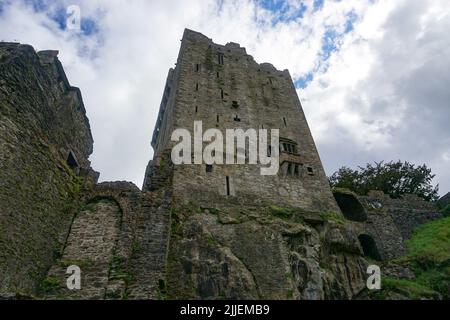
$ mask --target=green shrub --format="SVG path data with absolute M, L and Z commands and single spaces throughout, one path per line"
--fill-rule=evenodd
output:
M 60 287 L 60 281 L 58 278 L 49 276 L 49 277 L 44 278 L 38 285 L 38 290 L 44 294 L 48 294 L 52 292 L 53 292 Z

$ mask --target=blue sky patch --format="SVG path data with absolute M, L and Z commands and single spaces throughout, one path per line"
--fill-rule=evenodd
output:
M 346 16 L 347 16 L 347 19 L 345 27 L 345 33 L 349 33 L 349 32 L 353 31 L 354 27 L 354 23 L 355 23 L 358 17 L 354 11 L 350 11 Z
M 302 2 L 299 8 L 294 8 L 285 0 L 263 0 L 257 3 L 265 9 L 277 14 L 275 16 L 272 22 L 274 25 L 280 22 L 287 22 L 303 18 L 304 14 L 307 10 L 307 6 Z
M 59 29 L 61 30 L 65 30 L 67 25 L 67 18 L 69 17 L 67 14 L 67 8 L 61 5 L 54 7 L 50 7 L 49 1 L 45 0 L 24 0 L 24 3 L 32 8 L 37 12 L 42 12 L 46 14 L 52 21 L 56 22 Z M 98 26 L 95 20 L 89 17 L 85 17 L 81 16 L 81 34 L 85 36 L 89 36 L 99 32 Z
M 321 10 L 324 4 L 325 0 L 314 0 L 313 5 L 313 11 L 317 11 Z
M 310 72 L 305 75 L 304 76 L 297 79 L 295 79 L 294 84 L 297 89 L 305 89 L 308 85 L 314 78 L 314 76 L 313 72 Z

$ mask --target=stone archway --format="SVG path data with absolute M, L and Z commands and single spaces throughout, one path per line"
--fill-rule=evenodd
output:
M 116 244 L 119 238 L 122 213 L 120 206 L 115 200 L 108 197 L 97 197 L 88 202 L 85 208 L 76 215 L 71 226 L 61 258 L 50 270 L 47 277 L 58 281 L 58 287 L 47 295 L 49 297 L 61 297 L 75 299 L 105 299 L 107 292 L 111 269 L 117 263 L 115 254 Z M 77 266 L 81 271 L 81 290 L 68 290 L 65 286 L 66 280 L 68 276 L 66 272 L 68 266 Z
M 338 192 L 332 192 L 336 200 L 338 205 L 346 219 L 359 222 L 363 222 L 367 220 L 367 215 L 366 211 L 361 203 L 356 196 L 351 193 L 342 192 L 336 191 Z
M 381 255 L 377 247 L 375 240 L 370 235 L 364 234 L 358 235 L 358 239 L 360 243 L 363 250 L 365 256 L 370 258 L 374 260 L 380 261 L 382 260 Z

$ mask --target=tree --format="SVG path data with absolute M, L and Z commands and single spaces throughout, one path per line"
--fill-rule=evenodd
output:
M 346 167 L 342 167 L 329 178 L 332 187 L 345 188 L 349 189 L 358 194 L 365 195 L 371 190 L 377 190 L 382 191 L 393 198 L 397 198 L 405 194 L 414 194 L 428 201 L 433 201 L 438 199 L 438 185 L 433 187 L 432 181 L 435 176 L 425 164 L 417 167 L 412 163 L 399 161 L 395 162 L 392 161 L 388 163 L 380 162 L 373 165 L 368 163 L 365 167 L 360 167 L 356 170 Z

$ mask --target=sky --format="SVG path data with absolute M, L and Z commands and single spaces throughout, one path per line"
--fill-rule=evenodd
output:
M 450 190 L 450 5 L 447 0 L 225 0 L 128 0 L 0 0 L 0 40 L 30 44 L 37 50 L 56 49 L 71 84 L 81 89 L 95 142 L 91 159 L 93 168 L 101 172 L 100 181 L 129 180 L 141 188 L 146 166 L 153 154 L 150 143 L 168 71 L 176 61 L 184 27 L 201 32 L 218 43 L 238 42 L 260 63 L 269 62 L 280 70 L 289 69 L 292 76 L 326 171 L 330 175 L 341 166 L 355 167 L 374 161 L 402 160 L 429 166 L 436 175 L 434 182 L 439 183 L 441 196 Z M 82 28 L 79 32 L 72 30 L 67 22 L 67 8 L 71 5 L 79 5 Z

